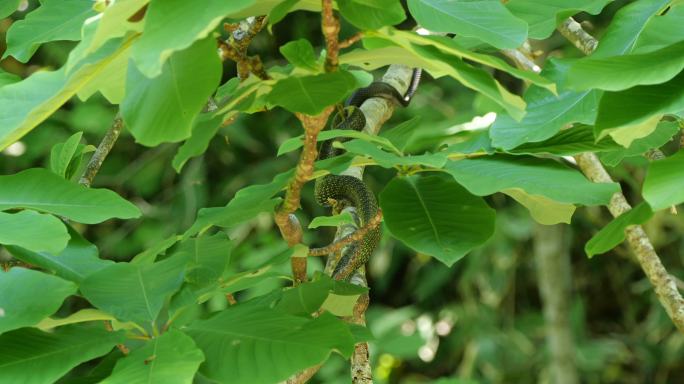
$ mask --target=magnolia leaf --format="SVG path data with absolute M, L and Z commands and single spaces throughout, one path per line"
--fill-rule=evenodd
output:
M 3 293 L 0 297 L 0 309 L 2 310 L 0 318 L 0 333 L 23 327 L 35 325 L 43 319 L 57 311 L 67 297 L 76 293 L 77 286 L 73 283 L 45 273 L 23 268 L 15 267 L 6 272 L 0 271 L 0 289 Z M 0 360 L 0 368 L 2 365 L 4 360 Z

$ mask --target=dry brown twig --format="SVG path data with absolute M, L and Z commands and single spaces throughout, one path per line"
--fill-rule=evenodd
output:
M 308 255 L 311 256 L 323 256 L 340 251 L 341 249 L 350 244 L 361 240 L 366 233 L 380 225 L 382 218 L 382 211 L 378 210 L 377 214 L 363 227 L 346 236 L 343 237 L 324 247 L 318 248 L 310 248 Z
M 219 41 L 219 53 L 222 60 L 229 59 L 237 63 L 237 68 L 238 76 L 242 82 L 252 73 L 261 79 L 265 80 L 270 78 L 264 68 L 261 60 L 258 55 L 248 56 L 247 51 L 250 44 L 253 39 L 267 23 L 267 16 L 258 16 L 256 17 L 251 17 L 234 24 L 225 24 L 224 27 L 231 35 L 226 41 Z

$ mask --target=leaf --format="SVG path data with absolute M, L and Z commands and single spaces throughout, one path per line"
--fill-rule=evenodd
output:
M 356 27 L 363 30 L 372 29 L 376 29 L 388 25 L 396 25 L 407 19 L 401 3 L 394 0 L 338 0 L 337 2 L 340 12 L 344 18 Z
M 414 45 L 413 50 L 420 56 L 430 59 L 435 63 L 439 63 L 440 68 L 465 86 L 478 92 L 495 102 L 502 107 L 514 118 L 520 120 L 525 114 L 525 102 L 520 99 L 520 97 L 511 93 L 499 83 L 486 71 L 468 64 L 458 57 L 449 55 L 432 46 L 426 46 Z
M 684 41 L 648 53 L 620 55 L 596 58 L 592 56 L 575 61 L 568 73 L 568 85 L 574 89 L 580 90 L 587 89 L 601 89 L 613 91 L 624 90 L 639 85 L 659 84 L 670 80 L 684 69 Z
M 271 198 L 284 188 L 292 175 L 292 171 L 276 175 L 271 183 L 267 184 L 249 186 L 241 189 L 237 192 L 232 200 L 224 207 L 219 207 L 203 208 L 199 210 L 197 219 L 190 229 L 185 234 L 185 236 L 190 236 L 202 231 L 210 226 L 217 226 L 225 228 L 233 228 L 242 223 L 255 217 L 258 213 L 265 212 L 271 212 L 280 200 Z
M 15 12 L 19 7 L 20 3 L 23 0 L 2 0 L 4 1 L 0 1 L 0 19 L 3 19 Z
M 190 137 L 181 145 L 173 159 L 172 164 L 177 173 L 180 173 L 184 165 L 189 159 L 203 154 L 207 149 L 211 141 L 221 127 L 225 116 L 217 115 L 201 114 L 194 119 Z
M 342 144 L 345 149 L 350 153 L 356 154 L 362 156 L 368 157 L 374 160 L 381 166 L 385 168 L 390 168 L 400 166 L 409 166 L 420 165 L 435 168 L 439 168 L 443 167 L 447 160 L 447 154 L 443 152 L 438 152 L 433 154 L 429 153 L 418 155 L 410 155 L 400 156 L 394 153 L 387 152 L 382 150 L 372 143 L 357 139 Z
M 258 384 L 279 382 L 304 369 L 324 362 L 333 350 L 339 351 L 344 357 L 349 357 L 353 349 L 354 341 L 347 325 L 330 314 L 324 313 L 319 318 L 311 319 L 291 315 L 269 308 L 249 303 L 244 303 L 227 308 L 209 319 L 197 321 L 189 325 L 186 330 L 205 354 L 206 360 L 200 368 L 200 372 L 209 378 L 221 382 Z
M 395 152 L 400 152 L 388 139 L 363 132 L 349 129 L 330 129 L 320 132 L 317 138 L 319 142 L 342 137 L 359 139 L 380 145 L 389 150 Z M 283 142 L 279 147 L 277 155 L 278 156 L 291 152 L 302 147 L 303 145 L 304 135 L 299 135 L 299 136 L 291 138 Z
M 619 150 L 607 152 L 599 154 L 599 158 L 603 164 L 614 167 L 620 163 L 624 158 L 642 155 L 649 150 L 655 148 L 659 148 L 668 142 L 680 129 L 679 125 L 675 122 L 663 121 L 658 124 L 655 131 L 646 137 L 634 140 L 628 148 L 622 148 Z
M 126 96 L 121 105 L 121 112 L 126 125 L 139 143 L 149 146 L 155 146 L 163 142 L 175 142 L 190 137 L 193 121 L 199 114 L 206 103 L 208 97 L 212 95 L 219 83 L 221 74 L 221 65 L 216 50 L 214 39 L 209 38 L 197 42 L 187 49 L 176 53 L 166 61 L 159 76 L 150 79 L 133 66 L 129 66 L 126 84 Z
M 411 52 L 420 56 L 420 52 L 416 52 L 413 47 L 417 45 L 420 46 L 431 46 L 436 48 L 446 54 L 469 60 L 487 66 L 504 71 L 519 79 L 527 81 L 547 89 L 555 94 L 556 92 L 556 85 L 553 80 L 531 71 L 522 70 L 510 65 L 506 61 L 494 56 L 475 52 L 453 39 L 443 36 L 431 35 L 425 36 L 412 32 L 396 30 L 388 27 L 377 31 L 367 31 L 366 34 L 369 38 L 378 37 L 386 40 L 392 45 L 397 45 L 402 47 Z M 431 61 L 427 61 L 423 59 L 426 64 L 424 68 L 432 70 L 437 63 Z
M 585 12 L 594 15 L 598 14 L 611 0 L 575 0 L 570 2 L 563 0 L 511 0 L 505 3 L 506 8 L 515 16 L 527 22 L 529 29 L 528 38 L 540 40 L 548 38 L 553 32 L 560 21 L 581 12 Z
M 313 229 L 325 226 L 335 227 L 347 224 L 353 224 L 353 219 L 350 213 L 345 211 L 337 215 L 327 216 L 320 216 L 316 217 L 309 223 L 308 228 Z
M 607 252 L 615 247 L 625 240 L 625 231 L 628 226 L 642 224 L 652 217 L 653 213 L 648 204 L 642 202 L 632 209 L 620 215 L 604 227 L 585 244 L 585 252 L 590 259 L 595 255 Z
M 606 138 L 597 142 L 594 135 L 594 127 L 587 125 L 578 124 L 570 128 L 562 130 L 552 137 L 543 141 L 534 143 L 527 143 L 516 147 L 508 152 L 512 154 L 547 154 L 561 156 L 570 156 L 585 152 L 590 152 L 613 153 L 623 148 L 618 144 L 609 138 Z
M 578 92 L 562 89 L 557 96 L 537 86 L 532 86 L 525 92 L 524 99 L 527 104 L 526 114 L 522 120 L 516 121 L 515 116 L 499 115 L 490 129 L 490 135 L 494 146 L 509 150 L 528 142 L 538 142 L 552 137 L 568 124 L 573 123 L 593 124 L 596 117 L 600 95 L 599 91 L 590 91 Z M 558 82 L 563 78 L 568 66 L 566 62 L 558 60 L 549 60 L 542 74 L 548 78 Z
M 545 196 L 529 194 L 523 190 L 518 188 L 503 189 L 501 192 L 508 195 L 526 208 L 534 220 L 543 225 L 553 225 L 561 223 L 570 224 L 572 216 L 576 208 L 573 204 L 557 202 Z
M 404 151 L 413 141 L 413 139 L 421 123 L 421 116 L 417 115 L 408 120 L 403 122 L 388 130 L 381 131 L 380 136 L 387 139 L 397 148 L 401 151 Z
M 182 253 L 189 260 L 187 267 L 185 279 L 193 285 L 202 286 L 206 286 L 217 281 L 226 271 L 230 262 L 230 258 L 233 246 L 232 242 L 224 232 L 219 232 L 212 236 L 202 236 L 195 238 L 188 239 L 180 243 L 177 253 Z
M 111 375 L 100 383 L 105 384 L 154 383 L 177 384 L 191 383 L 198 368 L 205 356 L 196 346 L 192 339 L 179 330 L 172 329 L 160 336 L 148 341 L 140 348 L 134 350 L 127 356 L 118 360 Z
M 65 178 L 67 169 L 75 155 L 82 136 L 82 132 L 78 132 L 69 137 L 66 142 L 57 144 L 52 147 L 50 159 L 50 169 L 56 174 Z
M 49 330 L 66 325 L 95 321 L 115 321 L 114 317 L 101 311 L 91 308 L 87 308 L 71 314 L 64 318 L 46 318 L 34 326 L 43 331 Z
M 272 26 L 280 21 L 289 13 L 293 11 L 293 7 L 301 0 L 285 0 L 280 3 L 271 9 L 270 13 L 268 15 L 268 21 Z
M 496 192 L 513 188 L 521 189 L 531 195 L 541 195 L 558 202 L 594 206 L 607 204 L 614 193 L 620 191 L 617 183 L 593 183 L 576 170 L 569 168 L 554 160 L 523 156 L 496 155 L 487 157 L 449 161 L 445 168 L 457 181 L 473 194 L 480 196 L 490 195 Z
M 641 53 L 653 51 L 678 42 L 684 40 L 684 30 L 680 27 L 684 22 L 684 6 L 681 4 L 676 5 L 671 3 L 668 12 L 663 15 L 657 14 L 650 18 L 645 25 L 642 32 L 639 35 L 634 45 L 632 52 Z
M 596 50 L 592 53 L 591 57 L 595 58 L 621 55 L 632 51 L 635 43 L 646 27 L 649 21 L 671 2 L 670 0 L 650 0 L 646 1 L 636 1 L 621 8 L 615 15 L 605 33 L 601 38 L 600 43 Z
M 319 310 L 329 294 L 329 291 L 333 288 L 334 282 L 330 277 L 323 275 L 319 273 L 313 280 L 294 287 L 284 289 L 280 301 L 275 305 L 274 309 L 293 315 L 298 315 L 307 316 Z
M 27 248 L 33 251 L 41 251 L 58 252 L 65 248 L 69 240 L 69 236 L 63 223 L 57 218 L 51 215 L 43 214 L 28 210 L 24 210 L 17 213 L 12 214 L 0 212 L 0 228 L 4 228 L 0 235 L 0 244 L 5 245 L 15 245 Z
M 34 384 L 54 383 L 59 378 L 78 365 L 107 353 L 118 343 L 122 343 L 125 339 L 122 332 L 110 332 L 101 327 L 85 327 L 71 326 L 62 328 L 50 333 L 31 328 L 23 328 L 0 336 L 0 382 L 11 383 Z
M 684 202 L 684 152 L 680 151 L 675 154 L 664 159 L 655 161 L 649 164 L 648 171 L 643 184 L 643 194 L 644 198 L 654 210 L 658 210 Z
M 27 263 L 53 272 L 58 276 L 76 283 L 82 282 L 85 277 L 94 272 L 113 264 L 112 260 L 99 259 L 97 247 L 85 239 L 68 224 L 67 227 L 70 238 L 66 248 L 59 253 L 54 255 L 46 252 L 33 252 L 23 248 L 14 246 L 6 246 L 6 248 L 14 257 Z
M 14 74 L 7 72 L 6 72 L 1 69 L 0 70 L 0 87 L 11 84 L 15 83 L 21 80 L 22 79 L 18 76 Z
M 75 284 L 57 277 L 41 272 L 19 267 L 15 267 L 6 272 L 0 271 L 0 294 L 0 333 L 27 326 L 31 326 L 58 310 L 65 298 L 76 293 L 77 288 Z M 3 360 L 0 360 L 1 368 Z M 0 368 L 0 378 L 2 373 Z
M 203 39 L 209 35 L 224 18 L 233 16 L 237 12 L 244 9 L 255 2 L 254 0 L 210 0 L 204 1 L 200 7 L 194 2 L 189 2 L 185 0 L 152 1 L 147 10 L 145 20 L 145 30 L 141 38 L 133 47 L 132 56 L 141 75 L 151 78 L 155 77 L 162 73 L 164 63 L 174 52 L 185 50 L 197 40 Z M 196 56 L 201 62 L 217 58 L 214 48 L 213 55 Z M 198 75 L 202 72 L 191 72 L 187 74 Z M 213 44 L 214 39 L 205 39 Z
M 408 0 L 409 11 L 421 26 L 435 32 L 453 33 L 464 36 L 477 38 L 497 48 L 502 49 L 508 48 L 512 49 L 521 45 L 527 37 L 527 24 L 513 15 L 501 2 L 484 0 L 478 1 L 428 0 Z
M 70 53 L 70 60 L 61 69 L 51 72 L 41 71 L 20 82 L 4 86 L 0 90 L 0 151 L 26 134 L 49 116 L 84 86 L 98 77 L 108 64 L 127 51 L 131 40 L 112 39 L 95 52 L 79 60 L 71 60 L 73 56 Z M 70 72 L 65 71 L 67 66 L 71 67 Z
M 332 72 L 313 76 L 305 76 L 301 77 L 291 76 L 278 81 L 267 96 L 267 101 L 273 104 L 281 106 L 291 112 L 300 112 L 311 115 L 315 115 L 319 113 L 326 107 L 336 103 L 341 100 L 352 91 L 360 86 L 366 86 L 357 83 L 356 79 L 351 73 L 344 71 Z
M 91 19 L 88 22 L 93 25 L 93 32 L 91 37 L 85 37 L 82 44 L 86 43 L 83 49 L 85 54 L 92 52 L 101 47 L 104 43 L 113 38 L 118 38 L 123 36 L 128 32 L 133 30 L 140 32 L 143 23 L 139 20 L 135 20 L 134 16 L 144 8 L 149 2 L 149 0 L 118 0 L 114 2 L 106 2 L 106 8 L 99 14 L 97 18 Z M 83 29 L 91 27 L 87 23 Z
M 392 179 L 380 195 L 380 204 L 383 211 L 385 224 L 392 235 L 414 250 L 434 257 L 448 266 L 452 265 L 470 251 L 490 238 L 494 230 L 495 212 L 481 198 L 473 196 L 452 180 L 437 176 L 419 177 L 413 176 Z
M 279 50 L 284 57 L 294 66 L 306 69 L 311 71 L 318 72 L 322 69 L 318 63 L 315 55 L 313 47 L 309 41 L 305 39 L 297 39 L 299 40 L 291 41 L 280 47 Z
M 12 54 L 19 62 L 26 63 L 42 43 L 61 40 L 81 40 L 81 27 L 86 19 L 96 14 L 94 10 L 92 1 L 86 0 L 41 0 L 41 6 L 36 10 L 31 12 L 22 20 L 14 22 L 7 32 L 7 50 L 3 53 L 2 60 Z
M 95 224 L 113 218 L 129 219 L 141 216 L 137 207 L 122 198 L 112 191 L 104 189 L 87 188 L 65 180 L 46 169 L 38 168 L 32 168 L 13 175 L 0 176 L 0 206 L 0 210 L 19 208 L 33 209 L 66 217 L 75 221 L 87 224 Z
M 638 86 L 621 92 L 606 92 L 600 102 L 595 127 L 595 135 L 600 138 L 618 129 L 650 122 L 653 129 L 663 114 L 675 113 L 684 109 L 684 71 L 671 80 L 663 84 Z M 635 138 L 646 136 L 641 134 Z
M 86 277 L 79 287 L 83 296 L 98 308 L 113 315 L 118 319 L 134 321 L 146 324 L 154 323 L 165 300 L 180 287 L 183 280 L 183 272 L 187 259 L 183 257 L 172 257 L 162 261 L 147 265 L 127 263 L 118 263 L 102 269 Z

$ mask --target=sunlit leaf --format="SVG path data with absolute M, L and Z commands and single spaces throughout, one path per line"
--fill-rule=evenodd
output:
M 658 210 L 684 202 L 684 152 L 680 151 L 678 153 L 664 159 L 655 161 L 650 164 L 648 170 L 643 186 L 643 194 L 644 198 L 654 210 Z

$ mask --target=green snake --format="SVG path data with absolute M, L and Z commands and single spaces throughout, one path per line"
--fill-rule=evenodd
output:
M 317 203 L 325 207 L 333 206 L 337 209 L 348 206 L 355 207 L 358 215 L 361 227 L 366 226 L 378 213 L 378 204 L 375 196 L 362 180 L 352 176 L 344 175 L 327 175 L 316 180 L 315 185 L 315 196 Z M 420 69 L 414 69 L 411 82 L 406 93 L 402 96 L 392 85 L 382 82 L 375 82 L 354 92 L 345 103 L 345 107 L 335 115 L 330 126 L 331 129 L 349 129 L 361 131 L 366 123 L 366 119 L 360 107 L 368 98 L 378 97 L 387 99 L 403 106 L 407 106 L 416 90 L 420 79 L 421 73 Z M 378 245 L 381 238 L 381 228 L 377 226 L 368 230 L 361 240 L 348 246 L 336 266 L 332 275 L 336 280 L 347 280 L 359 268 L 367 262 Z M 343 142 L 349 138 L 338 138 L 324 141 L 321 145 L 318 158 L 321 160 L 342 155 L 345 150 L 333 147 L 333 141 Z

